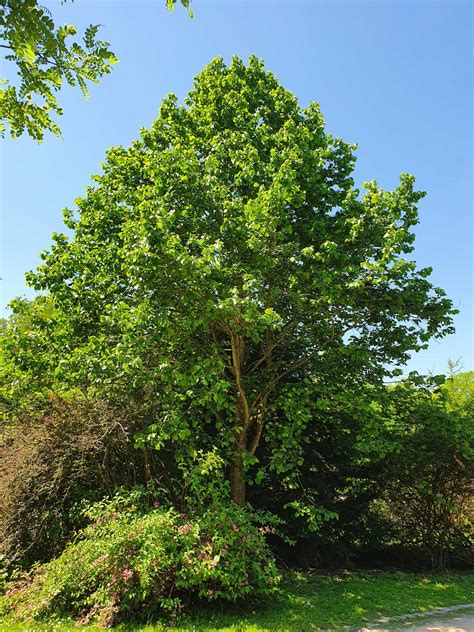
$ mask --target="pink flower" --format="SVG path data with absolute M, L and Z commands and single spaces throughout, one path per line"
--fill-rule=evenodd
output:
M 192 529 L 192 525 L 188 523 L 187 523 L 180 528 L 179 531 L 181 534 L 185 534 L 189 533 Z
M 238 533 L 239 531 L 239 530 L 236 524 L 234 523 L 231 528 L 234 533 Z
M 123 578 L 127 581 L 132 578 L 133 574 L 133 571 L 129 569 L 125 569 L 123 572 Z

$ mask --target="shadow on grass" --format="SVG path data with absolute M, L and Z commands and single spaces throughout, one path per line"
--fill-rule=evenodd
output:
M 272 598 L 251 601 L 245 604 L 215 605 L 194 611 L 192 615 L 180 619 L 177 623 L 175 630 L 194 630 L 198 632 L 217 630 L 244 630 L 248 632 L 270 630 L 314 631 L 324 629 L 340 629 L 346 626 L 358 626 L 381 617 L 426 611 L 439 607 L 471 602 L 474 588 L 474 574 L 450 575 L 414 575 L 403 573 L 344 573 L 326 576 L 297 573 L 288 573 Z M 136 627 L 123 627 L 122 630 L 136 630 Z
M 330 575 L 322 575 L 292 572 L 285 575 L 280 585 L 271 598 L 253 600 L 235 604 L 215 604 L 195 609 L 189 614 L 180 618 L 172 628 L 166 620 L 145 623 L 122 624 L 114 628 L 119 632 L 157 632 L 165 630 L 206 632 L 227 630 L 235 632 L 292 631 L 306 632 L 331 629 L 338 630 L 344 627 L 357 627 L 382 618 L 432 610 L 439 607 L 470 603 L 473 599 L 474 589 L 474 573 L 435 575 L 430 574 L 418 575 L 403 573 L 369 572 L 350 573 L 346 572 Z M 91 632 L 101 629 L 95 626 L 76 628 L 73 622 L 56 624 L 15 624 L 0 628 L 9 632 L 32 632 L 49 631 L 62 632 L 85 629 Z

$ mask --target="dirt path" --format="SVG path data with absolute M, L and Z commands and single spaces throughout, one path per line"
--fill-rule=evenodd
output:
M 429 623 L 417 624 L 416 627 L 411 627 L 411 623 L 402 625 L 399 623 L 392 627 L 362 628 L 360 632 L 393 632 L 397 631 L 410 632 L 474 632 L 474 615 L 461 615 L 448 619 L 430 621 Z
M 385 621 L 381 621 L 366 628 L 360 628 L 360 632 L 395 632 L 399 631 L 408 632 L 474 632 L 474 604 L 467 604 L 463 606 L 456 606 L 448 608 L 441 608 L 429 613 L 424 613 L 417 615 L 408 615 L 400 617 L 395 617 Z
M 474 632 L 474 615 L 457 615 L 459 616 L 439 621 L 434 621 L 425 626 L 419 627 L 412 627 L 404 628 L 405 631 L 416 632 Z

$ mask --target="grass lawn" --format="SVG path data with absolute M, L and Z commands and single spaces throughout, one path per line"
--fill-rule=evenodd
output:
M 179 620 L 173 630 L 226 631 L 258 632 L 279 630 L 306 631 L 325 629 L 340 629 L 347 625 L 356 627 L 384 616 L 390 616 L 430 610 L 437 607 L 473 603 L 474 599 L 474 573 L 431 575 L 420 575 L 400 573 L 345 573 L 337 575 L 323 576 L 292 572 L 285 576 L 276 595 L 272 600 L 239 607 L 226 605 L 201 610 Z M 1 628 L 2 632 L 30 632 L 78 630 L 74 623 L 34 624 L 5 621 Z M 168 629 L 165 623 L 156 622 L 148 625 L 121 625 L 114 629 L 122 632 L 156 632 Z M 80 628 L 89 631 L 102 629 L 92 626 Z

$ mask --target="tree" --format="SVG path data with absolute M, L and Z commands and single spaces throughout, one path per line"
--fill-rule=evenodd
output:
M 155 124 L 127 149 L 120 147 L 109 150 L 101 173 L 74 210 L 65 210 L 65 222 L 74 237 L 56 234 L 51 251 L 43 253 L 44 264 L 28 276 L 31 285 L 52 295 L 61 332 L 57 371 L 65 379 L 103 389 L 154 388 L 162 411 L 139 441 L 151 441 L 157 448 L 173 443 L 177 456 L 216 445 L 228 459 L 232 499 L 241 506 L 245 501 L 246 472 L 256 460 L 264 431 L 270 447 L 272 469 L 294 486 L 318 375 L 351 375 L 379 382 L 389 371 L 387 365 L 406 362 L 409 351 L 425 348 L 431 337 L 451 333 L 452 303 L 429 282 L 430 268 L 419 269 L 406 255 L 413 251 L 413 227 L 417 222 L 417 203 L 425 194 L 413 190 L 414 177 L 403 173 L 394 192 L 382 191 L 373 180 L 362 197 L 353 182 L 354 146 L 328 135 L 317 103 L 302 109 L 296 100 L 254 56 L 247 66 L 236 57 L 228 68 L 218 57 L 197 77 L 184 105 L 178 105 L 175 95 L 165 98 Z
M 45 130 L 60 136 L 60 128 L 50 115 L 61 115 L 62 111 L 55 94 L 65 82 L 71 86 L 79 86 L 84 96 L 88 95 L 87 82 L 97 83 L 104 75 L 110 73 L 112 66 L 117 60 L 107 43 L 96 39 L 99 27 L 91 25 L 85 31 L 82 45 L 76 41 L 70 43 L 72 37 L 77 34 L 76 28 L 70 24 L 56 28 L 49 9 L 38 4 L 37 0 L 0 0 L 0 47 L 8 51 L 5 59 L 15 63 L 19 80 L 19 86 L 12 85 L 7 79 L 1 79 L 0 100 L 0 132 L 3 137 L 7 128 L 12 137 L 19 137 L 25 132 L 38 142 L 43 139 Z M 172 10 L 177 0 L 166 0 L 167 7 Z M 190 0 L 181 0 L 181 4 L 189 10 Z
M 16 299 L 10 303 L 11 314 L 8 319 L 2 319 L 0 329 L 0 418 L 5 426 L 18 424 L 24 418 L 35 418 L 45 413 L 48 407 L 50 393 L 61 389 L 62 384 L 57 384 L 51 379 L 58 357 L 49 352 L 51 348 L 51 337 L 48 332 L 55 330 L 55 312 L 52 299 L 47 296 L 38 296 L 31 301 L 21 298 Z M 54 332 L 54 340 L 58 343 L 58 331 Z
M 460 372 L 461 366 L 460 360 L 456 361 L 448 360 L 448 378 L 443 386 L 443 389 L 447 397 L 448 405 L 448 410 L 454 410 L 464 416 L 474 417 L 474 371 Z

